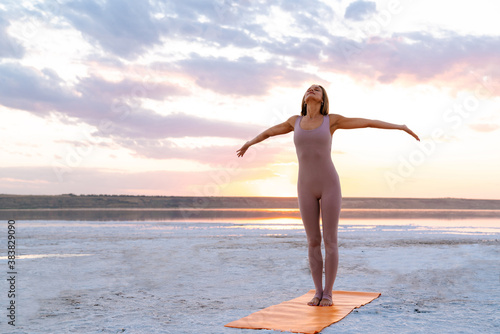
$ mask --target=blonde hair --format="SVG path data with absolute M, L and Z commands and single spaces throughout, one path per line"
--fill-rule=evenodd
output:
M 323 102 L 321 107 L 320 112 L 322 115 L 328 115 L 329 111 L 329 101 L 328 96 L 325 89 L 320 85 L 317 85 L 322 89 L 323 97 Z M 305 101 L 305 94 L 302 99 L 301 116 L 305 116 L 307 113 L 307 107 Z

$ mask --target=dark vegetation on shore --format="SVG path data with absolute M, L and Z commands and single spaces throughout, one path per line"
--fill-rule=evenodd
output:
M 76 195 L 72 194 L 54 195 L 0 195 L 0 209 L 116 209 L 120 208 L 135 209 L 155 209 L 182 208 L 193 209 L 246 208 L 250 209 L 255 208 L 286 209 L 298 208 L 297 198 L 293 197 L 197 197 L 175 196 L 144 196 L 122 195 Z M 343 198 L 343 209 L 403 209 L 456 210 L 500 210 L 500 200 L 486 200 L 451 198 Z

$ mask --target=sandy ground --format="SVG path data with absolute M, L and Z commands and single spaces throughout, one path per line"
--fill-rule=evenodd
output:
M 298 296 L 313 288 L 307 262 L 305 233 L 297 222 L 286 224 L 280 221 L 252 225 L 247 222 L 220 223 L 168 222 L 110 222 L 16 221 L 19 259 L 16 264 L 16 328 L 6 324 L 6 306 L 7 280 L 1 279 L 0 333 L 280 333 L 273 331 L 242 330 L 222 327 L 227 323 L 263 308 Z M 453 229 L 453 220 L 444 227 L 427 228 L 409 221 L 400 224 L 366 223 L 343 221 L 339 231 L 340 249 L 340 269 L 334 289 L 382 292 L 380 298 L 348 315 L 344 320 L 325 329 L 321 333 L 500 333 L 500 223 L 486 229 L 479 228 L 474 220 L 469 224 L 463 220 L 456 223 L 463 228 Z M 5 241 L 2 241 L 0 265 L 2 274 L 6 276 Z M 0 236 L 6 241 L 6 231 Z

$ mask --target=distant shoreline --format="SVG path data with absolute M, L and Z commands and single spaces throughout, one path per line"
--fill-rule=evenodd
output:
M 0 194 L 0 209 L 50 209 L 89 208 L 102 209 L 129 208 L 133 209 L 176 208 L 206 209 L 211 208 L 267 208 L 284 209 L 298 208 L 298 202 L 296 197 L 227 197 L 222 196 L 214 197 L 179 196 L 145 196 L 123 195 L 75 195 L 71 194 L 55 195 L 14 195 Z M 481 199 L 445 198 L 389 198 L 367 197 L 343 197 L 342 207 L 349 209 L 432 209 L 477 210 L 500 210 L 500 200 Z
M 117 195 L 0 195 L 0 219 L 38 220 L 166 220 L 206 219 L 300 218 L 297 198 L 293 197 L 197 197 L 175 196 L 139 196 Z M 500 200 L 488 200 L 449 198 L 358 198 L 348 197 L 343 199 L 341 218 L 374 219 L 378 218 L 399 219 L 425 219 L 429 218 L 446 219 L 487 218 L 500 218 Z

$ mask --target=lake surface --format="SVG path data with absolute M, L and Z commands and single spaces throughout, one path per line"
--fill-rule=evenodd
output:
M 100 228 L 117 228 L 121 227 L 157 230 L 176 230 L 179 225 L 187 224 L 193 228 L 211 229 L 215 230 L 220 229 L 267 230 L 280 231 L 303 230 L 302 221 L 298 218 L 278 218 L 272 217 L 252 218 L 215 217 L 194 218 L 190 217 L 185 219 L 164 219 L 139 221 L 135 220 L 112 221 L 70 220 L 17 220 L 18 229 L 31 228 L 62 228 L 68 230 L 87 227 Z M 340 219 L 339 226 L 339 232 L 346 231 L 366 230 L 383 231 L 396 231 L 401 230 L 426 231 L 438 233 L 474 234 L 500 234 L 500 219 L 482 218 L 447 219 L 422 219 L 387 219 L 383 218 L 353 219 Z
M 68 209 L 0 209 L 0 220 L 14 219 L 19 220 L 54 220 L 97 221 L 167 221 L 180 220 L 184 221 L 225 220 L 283 218 L 300 218 L 300 211 L 296 208 L 281 208 L 277 209 L 261 208 L 174 208 L 153 208 L 149 209 L 119 208 L 104 209 L 100 208 L 72 208 Z M 343 208 L 340 215 L 341 219 L 463 219 L 482 218 L 500 221 L 500 209 L 420 209 L 416 208 L 408 209 L 375 209 Z

